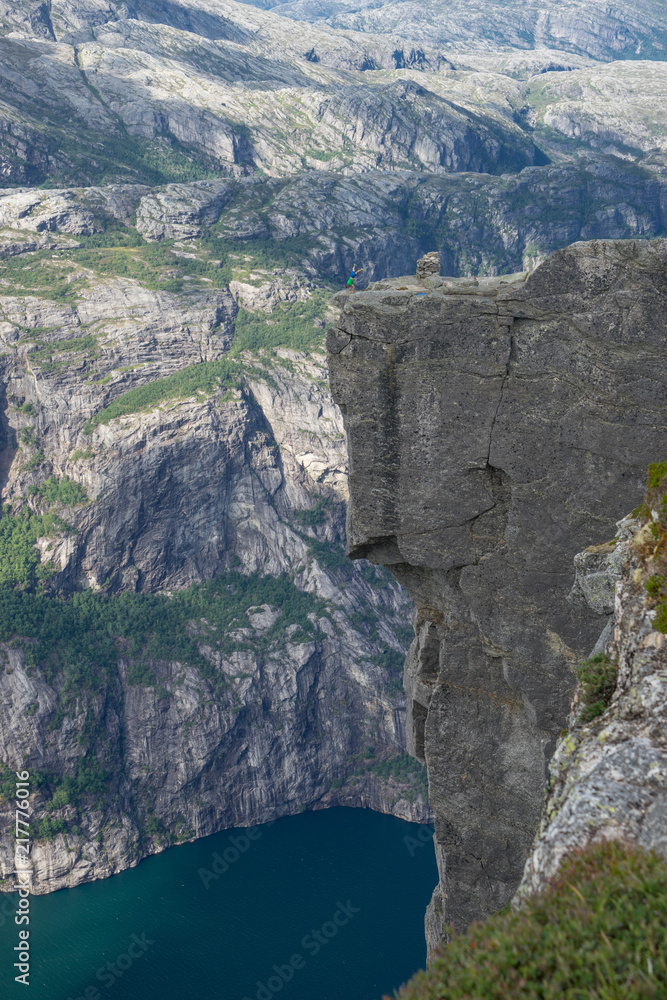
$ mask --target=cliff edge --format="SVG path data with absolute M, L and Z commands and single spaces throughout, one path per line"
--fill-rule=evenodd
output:
M 327 336 L 332 392 L 344 415 L 350 462 L 348 554 L 388 566 L 415 601 L 415 638 L 405 665 L 410 750 L 427 764 L 440 878 L 426 919 L 430 946 L 441 940 L 445 921 L 461 927 L 506 905 L 517 887 L 538 825 L 549 761 L 570 713 L 577 662 L 589 654 L 601 632 L 600 613 L 585 602 L 570 600 L 572 558 L 580 549 L 614 537 L 616 521 L 642 500 L 646 466 L 662 453 L 667 413 L 664 379 L 667 336 L 667 240 L 581 242 L 552 255 L 532 273 L 482 279 L 406 278 L 377 282 L 364 292 L 338 294 L 341 316 Z

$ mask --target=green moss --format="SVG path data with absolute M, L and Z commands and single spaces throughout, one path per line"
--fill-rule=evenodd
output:
M 654 597 L 659 595 L 664 588 L 665 578 L 663 574 L 654 574 L 648 578 L 645 584 L 645 588 L 648 594 Z
M 617 664 L 604 653 L 599 653 L 579 663 L 578 668 L 578 679 L 581 686 L 581 701 L 582 705 L 579 717 L 579 722 L 586 723 L 603 714 L 610 702 L 616 686 L 617 674 Z
M 655 617 L 653 621 L 653 625 L 654 629 L 664 634 L 667 634 L 667 602 L 663 601 L 658 606 Z
M 545 893 L 533 898 L 524 912 L 494 917 L 482 924 L 474 924 L 464 936 L 454 935 L 445 952 L 437 957 L 428 971 L 419 973 L 398 995 L 403 1000 L 595 1000 L 658 1000 L 667 994 L 667 863 L 657 856 L 613 842 L 595 846 L 565 861 L 553 885 Z
M 648 466 L 647 487 L 650 488 L 655 488 L 659 487 L 662 481 L 667 475 L 667 462 L 663 461 L 664 462 L 653 463 Z

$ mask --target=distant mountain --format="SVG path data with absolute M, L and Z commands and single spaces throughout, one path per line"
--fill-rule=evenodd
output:
M 439 83 L 432 88 L 422 85 L 449 62 L 433 48 L 418 49 L 396 36 L 372 37 L 302 24 L 228 0 L 200 3 L 143 2 L 132 6 L 89 2 L 44 5 L 27 0 L 0 9 L 4 35 L 0 40 L 0 172 L 9 183 L 39 183 L 50 177 L 61 183 L 142 180 L 150 183 L 262 171 L 274 175 L 313 169 L 417 168 L 437 172 L 468 170 L 495 173 L 517 170 L 540 160 L 530 135 L 509 116 L 471 101 L 449 100 Z M 413 66 L 420 80 L 401 78 L 396 67 Z
M 333 27 L 368 32 L 397 32 L 405 36 L 438 45 L 472 47 L 525 49 L 548 47 L 607 61 L 617 59 L 667 59 L 667 10 L 661 0 L 624 0 L 611 4 L 602 0 L 480 0 L 472 3 L 467 0 L 298 0 L 246 0 L 257 7 L 297 20 L 327 23 Z

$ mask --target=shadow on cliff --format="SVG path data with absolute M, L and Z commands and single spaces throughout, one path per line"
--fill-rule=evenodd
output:
M 18 445 L 14 429 L 10 426 L 7 414 L 8 403 L 5 386 L 1 386 L 0 391 L 0 495 L 5 488 L 8 478 L 10 469 L 17 451 Z

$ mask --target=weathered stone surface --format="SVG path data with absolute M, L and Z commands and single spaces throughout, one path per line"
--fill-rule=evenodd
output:
M 407 586 L 416 605 L 415 638 L 405 668 L 411 750 L 428 766 L 441 880 L 428 926 L 442 926 L 437 911 L 444 905 L 447 920 L 461 926 L 506 904 L 517 886 L 539 818 L 548 763 L 570 710 L 576 660 L 588 654 L 600 632 L 600 614 L 568 600 L 575 552 L 614 536 L 616 520 L 641 499 L 646 465 L 662 453 L 667 417 L 664 356 L 667 352 L 667 241 L 579 243 L 555 254 L 533 272 L 495 279 L 393 279 L 351 296 L 339 293 L 340 321 L 329 335 L 331 384 L 344 415 L 350 460 L 349 554 L 385 564 Z
M 438 251 L 433 251 L 428 253 L 417 261 L 417 278 L 423 278 L 440 274 L 441 266 L 441 257 Z
M 646 527 L 630 516 L 619 522 L 614 557 L 607 569 L 606 589 L 615 590 L 614 626 L 603 649 L 618 668 L 617 686 L 608 710 L 587 725 L 579 723 L 580 707 L 575 701 L 568 732 L 560 740 L 550 766 L 550 783 L 542 820 L 514 903 L 518 905 L 553 878 L 564 855 L 595 842 L 616 839 L 667 855 L 667 636 L 654 627 L 655 609 L 643 584 L 655 568 L 646 557 Z M 591 605 L 596 611 L 598 581 L 593 584 Z M 582 592 L 586 599 L 591 592 L 584 584 Z M 576 575 L 583 582 L 582 576 L 579 562 Z

